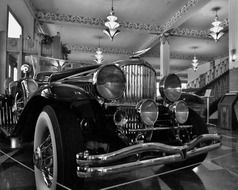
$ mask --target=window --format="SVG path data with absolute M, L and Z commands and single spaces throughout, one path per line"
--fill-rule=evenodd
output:
M 22 27 L 14 15 L 12 11 L 8 7 L 8 38 L 20 38 L 20 35 L 21 37 L 23 31 Z M 16 81 L 18 78 L 17 73 L 18 75 L 17 69 L 18 53 L 8 53 L 8 59 L 7 64 L 8 64 L 7 68 L 8 78 L 9 78 L 14 81 Z
M 11 38 L 20 38 L 20 37 L 22 34 L 22 28 L 18 21 L 16 19 L 11 12 L 12 11 L 8 11 L 8 37 Z

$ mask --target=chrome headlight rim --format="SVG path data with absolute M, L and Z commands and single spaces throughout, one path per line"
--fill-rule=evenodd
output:
M 179 78 L 176 74 L 170 74 L 168 75 L 163 77 L 159 84 L 159 90 L 162 97 L 164 99 L 169 102 L 173 102 L 177 101 L 181 97 L 182 91 L 182 87 L 181 82 Z
M 117 126 L 121 126 L 121 127 L 126 125 L 128 121 L 128 116 L 126 112 L 120 109 L 119 109 L 114 113 L 113 118 L 114 124 Z
M 146 125 L 149 126 L 153 126 L 157 120 L 158 118 L 159 112 L 158 107 L 155 101 L 150 99 L 146 99 L 142 100 L 137 104 L 136 109 L 138 114 L 139 114 L 141 122 Z M 154 108 L 153 112 L 150 112 L 153 114 L 147 115 L 149 113 L 144 111 L 146 111 L 145 107 L 147 103 L 148 106 L 149 101 L 152 105 L 153 103 Z M 149 116 L 150 118 L 147 117 Z M 151 116 L 153 117 L 150 117 Z
M 173 107 L 173 113 L 174 111 L 176 121 L 180 124 L 183 124 L 187 122 L 189 115 L 189 109 L 185 101 L 181 100 L 176 102 L 175 102 L 172 107 Z
M 108 64 L 100 67 L 96 73 L 94 73 L 93 82 L 93 83 L 95 86 L 97 92 L 99 96 L 103 98 L 105 100 L 111 101 L 119 99 L 123 94 L 125 90 L 126 86 L 126 80 L 124 72 L 122 71 L 120 67 L 114 64 Z M 102 72 L 106 70 L 104 69 L 111 68 L 109 67 L 114 67 L 115 70 L 113 71 L 118 71 L 117 75 L 118 74 L 120 74 L 121 86 L 117 89 L 119 90 L 117 94 L 113 96 L 109 96 L 105 95 L 105 91 L 103 93 L 103 88 L 102 90 L 99 86 L 99 79 Z M 104 88 L 104 91 L 105 89 L 107 88 Z M 107 90 L 111 90 L 109 89 L 107 89 Z M 106 78 L 105 76 L 104 78 Z

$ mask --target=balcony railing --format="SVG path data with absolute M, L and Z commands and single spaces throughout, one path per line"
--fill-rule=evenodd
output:
M 27 54 L 43 56 L 50 57 L 61 58 L 61 44 L 59 40 L 57 39 L 52 41 L 52 43 L 47 44 L 41 43 L 41 41 L 37 39 L 27 39 L 20 37 L 22 38 L 8 38 L 7 41 L 7 51 L 9 52 L 18 53 L 23 52 L 21 53 Z
M 199 77 L 192 81 L 188 83 L 187 87 L 190 88 L 201 88 L 207 85 L 217 78 L 223 74 L 227 71 L 229 70 L 229 61 L 227 57 L 225 60 L 224 60 L 213 68 L 212 68 L 208 71 L 207 72 L 200 75 Z

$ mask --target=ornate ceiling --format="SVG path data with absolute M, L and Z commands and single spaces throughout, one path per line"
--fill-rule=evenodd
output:
M 171 56 L 171 72 L 179 73 L 186 78 L 186 69 L 191 68 L 191 61 L 194 55 L 194 51 L 193 47 L 197 46 L 196 53 L 200 63 L 204 63 L 219 57 L 228 55 L 228 33 L 225 34 L 220 41 L 216 42 L 209 36 L 209 29 L 215 16 L 214 8 L 219 7 L 218 15 L 223 24 L 224 28 L 228 28 L 228 0 L 114 0 L 114 10 L 120 24 L 120 33 L 112 41 L 102 32 L 105 27 L 104 24 L 111 8 L 111 0 L 29 0 L 25 0 L 31 8 L 42 27 L 48 34 L 54 36 L 59 32 L 63 43 L 72 51 L 68 58 L 75 62 L 81 62 L 94 63 L 94 55 L 100 39 L 100 45 L 104 55 L 104 59 L 106 63 L 120 59 L 128 59 L 132 53 L 145 48 L 151 47 L 150 51 L 145 54 L 143 58 L 149 61 L 159 72 L 159 61 L 160 39 L 161 33 L 167 32 L 170 46 Z

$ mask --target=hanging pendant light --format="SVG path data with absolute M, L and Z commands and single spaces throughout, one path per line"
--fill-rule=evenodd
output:
M 194 50 L 194 56 L 192 62 L 193 70 L 196 72 L 198 68 L 199 62 L 198 64 L 198 59 L 196 58 L 195 49 L 196 51 L 197 47 L 192 47 Z
M 104 62 L 103 58 L 103 54 L 101 53 L 103 53 L 100 47 L 100 38 L 99 41 L 99 46 L 96 51 L 96 54 L 94 55 L 96 59 L 94 61 L 99 64 L 102 64 L 103 60 Z
M 223 28 L 221 25 L 221 23 L 223 22 L 219 21 L 218 17 L 217 12 L 219 9 L 220 8 L 215 8 L 216 13 L 214 21 L 211 23 L 213 26 L 214 27 L 210 28 L 210 34 L 216 42 L 224 35 L 224 32 L 222 32 Z
M 116 35 L 119 34 L 120 31 L 117 29 L 120 25 L 117 21 L 117 17 L 115 15 L 113 5 L 113 0 L 112 1 L 112 6 L 109 16 L 107 16 L 108 21 L 105 22 L 105 26 L 108 27 L 104 30 L 103 31 L 112 41 Z
M 193 70 L 196 72 L 198 68 L 198 63 L 199 65 L 198 60 L 195 55 L 192 61 Z

